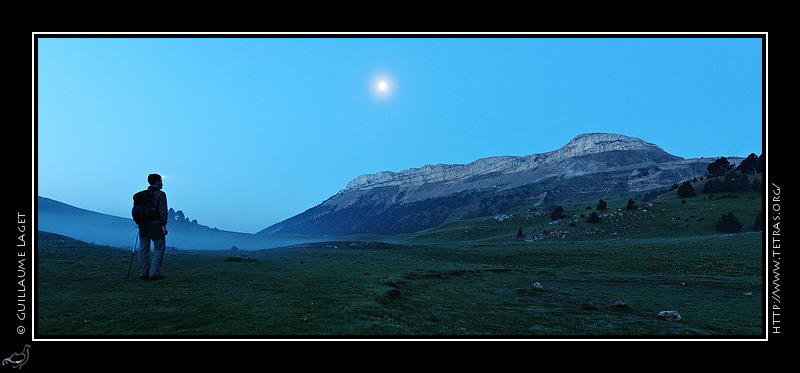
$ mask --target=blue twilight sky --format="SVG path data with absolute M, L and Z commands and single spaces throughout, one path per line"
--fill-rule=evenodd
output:
M 221 229 L 252 233 L 313 207 L 347 186 L 349 181 L 363 174 L 402 170 L 432 164 L 468 163 L 480 158 L 505 155 L 521 156 L 557 150 L 581 132 L 612 132 L 641 138 L 683 158 L 762 154 L 762 38 L 625 38 L 472 37 L 468 38 L 394 37 L 226 37 L 150 38 L 46 37 L 36 39 L 37 137 L 37 194 L 90 210 L 129 218 L 132 194 L 146 187 L 148 173 L 162 173 L 169 205 L 202 224 Z M 386 91 L 377 89 L 382 78 Z

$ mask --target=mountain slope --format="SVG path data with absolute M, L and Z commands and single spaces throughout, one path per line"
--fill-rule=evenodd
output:
M 588 133 L 576 137 L 560 149 L 546 153 L 526 156 L 506 156 L 481 159 L 465 165 L 431 165 L 399 172 L 383 172 L 360 176 L 349 183 L 346 188 L 322 203 L 300 214 L 262 230 L 259 234 L 306 234 L 339 236 L 359 234 L 392 234 L 407 233 L 429 228 L 451 221 L 508 212 L 512 209 L 525 208 L 535 210 L 570 201 L 599 199 L 607 195 L 644 191 L 667 187 L 680 181 L 705 175 L 707 165 L 714 159 L 699 159 L 687 160 L 669 154 L 657 146 L 639 139 L 618 134 Z

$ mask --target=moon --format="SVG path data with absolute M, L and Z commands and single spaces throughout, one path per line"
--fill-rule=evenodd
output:
M 374 99 L 381 101 L 385 101 L 390 100 L 397 92 L 397 88 L 396 82 L 392 74 L 385 72 L 380 72 L 372 75 L 369 84 L 369 89 Z

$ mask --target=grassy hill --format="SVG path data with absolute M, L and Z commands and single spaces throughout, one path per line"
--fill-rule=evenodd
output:
M 183 251 L 167 254 L 164 264 L 165 280 L 147 282 L 125 277 L 131 251 L 85 243 L 61 236 L 39 232 L 37 244 L 37 336 L 44 337 L 83 335 L 122 336 L 242 336 L 262 338 L 304 336 L 453 336 L 480 337 L 503 336 L 722 336 L 759 337 L 763 331 L 763 235 L 750 230 L 763 201 L 755 190 L 724 195 L 677 198 L 674 191 L 627 211 L 621 201 L 611 201 L 599 224 L 588 224 L 582 216 L 594 210 L 567 209 L 567 218 L 552 223 L 547 215 L 513 214 L 509 217 L 471 219 L 408 235 L 357 240 L 313 243 L 258 251 Z M 743 231 L 730 234 L 715 231 L 715 225 L 720 215 L 731 210 L 742 222 Z M 676 323 L 655 317 L 664 310 L 678 311 L 683 318 Z M 226 261 L 242 254 L 255 261 Z M 529 240 L 515 237 L 520 227 Z
M 742 222 L 742 231 L 752 231 L 755 220 L 763 210 L 761 192 L 752 190 L 712 194 L 701 194 L 705 181 L 695 182 L 696 196 L 679 199 L 675 189 L 646 202 L 635 203 L 637 208 L 629 211 L 626 207 L 628 198 L 636 198 L 636 195 L 622 195 L 607 199 L 607 211 L 595 211 L 598 200 L 573 202 L 565 207 L 566 218 L 552 221 L 549 210 L 537 213 L 517 212 L 454 222 L 420 232 L 392 237 L 418 243 L 478 242 L 508 243 L 512 244 L 523 241 L 515 238 L 521 227 L 528 241 L 578 241 L 593 240 L 670 237 L 715 236 L 721 233 L 715 228 L 722 214 L 731 212 Z M 591 212 L 596 212 L 600 218 L 600 223 L 587 223 Z

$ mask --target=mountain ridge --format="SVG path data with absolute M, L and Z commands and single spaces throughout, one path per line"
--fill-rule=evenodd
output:
M 606 133 L 585 133 L 577 136 L 560 149 L 544 153 L 521 156 L 502 156 L 482 158 L 467 164 L 447 164 L 427 165 L 398 172 L 384 171 L 373 174 L 362 175 L 349 182 L 347 186 L 343 191 L 349 191 L 367 189 L 377 186 L 384 186 L 402 184 L 419 185 L 429 182 L 446 182 L 462 178 L 484 175 L 493 172 L 517 172 L 529 170 L 537 167 L 543 163 L 557 162 L 565 158 L 612 151 L 652 150 L 669 155 L 657 146 L 637 138 L 618 134 Z M 672 156 L 679 160 L 683 158 Z
M 481 214 L 489 214 L 520 205 L 530 208 L 542 208 L 555 203 L 576 198 L 592 198 L 605 195 L 613 191 L 618 193 L 644 191 L 667 187 L 677 182 L 705 175 L 707 166 L 713 159 L 686 159 L 669 154 L 656 145 L 637 138 L 619 134 L 594 132 L 578 135 L 558 150 L 525 156 L 504 156 L 483 158 L 467 164 L 449 165 L 445 164 L 431 165 L 395 172 L 387 171 L 359 176 L 348 183 L 346 188 L 319 204 L 295 216 L 263 229 L 257 234 L 305 234 L 338 236 L 360 234 L 399 234 L 432 227 L 443 223 Z

